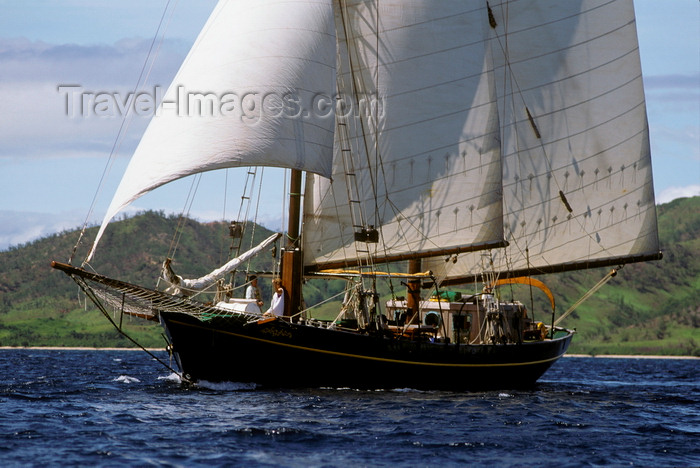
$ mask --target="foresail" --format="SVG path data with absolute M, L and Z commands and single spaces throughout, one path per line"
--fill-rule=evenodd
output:
M 170 265 L 170 259 L 166 259 L 163 265 L 163 279 L 169 282 L 170 285 L 167 291 L 175 295 L 183 294 L 189 296 L 195 293 L 203 291 L 210 287 L 226 275 L 237 269 L 240 265 L 259 254 L 270 247 L 281 237 L 282 233 L 275 233 L 253 248 L 247 251 L 206 275 L 195 279 L 187 279 L 175 274 Z
M 501 180 L 499 129 L 491 56 L 487 46 L 489 33 L 486 10 L 475 2 L 426 0 L 422 1 L 344 1 L 336 11 L 336 26 L 339 45 L 338 86 L 342 106 L 337 113 L 338 127 L 334 144 L 335 155 L 332 181 L 314 176 L 307 178 L 305 205 L 304 238 L 305 264 L 323 268 L 354 264 L 368 253 L 361 251 L 366 245 L 376 260 L 391 260 L 449 252 L 459 252 L 499 245 L 502 241 Z M 380 227 L 378 243 L 355 243 L 355 234 L 364 228 L 370 232 L 373 226 Z
M 222 0 L 216 7 L 169 88 L 132 158 L 104 219 L 95 246 L 110 218 L 138 197 L 168 182 L 200 172 L 238 166 L 269 166 L 293 168 L 330 176 L 331 168 L 334 118 L 326 113 L 316 111 L 318 96 L 332 96 L 335 91 L 335 70 L 336 44 L 331 0 Z
M 494 270 L 506 274 L 542 273 L 624 263 L 659 257 L 659 250 L 651 167 L 649 137 L 632 0 L 587 0 L 555 2 L 528 0 L 505 2 L 491 0 L 489 4 L 494 22 L 492 52 L 496 63 L 495 86 L 499 101 L 499 117 L 502 127 L 503 177 L 506 248 L 491 251 L 489 256 L 460 255 L 456 263 L 439 258 L 427 265 L 440 276 L 450 279 L 472 279 L 482 270 Z

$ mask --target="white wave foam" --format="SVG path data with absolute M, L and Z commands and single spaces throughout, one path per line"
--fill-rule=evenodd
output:
M 132 383 L 136 383 L 141 381 L 137 378 L 124 375 L 120 375 L 120 376 L 114 379 L 113 380 L 113 381 L 117 382 Z
M 160 376 L 156 379 L 161 380 L 165 380 L 171 382 L 177 383 L 181 383 L 183 381 L 182 380 L 179 374 L 173 372 L 173 373 L 170 374 L 166 376 Z

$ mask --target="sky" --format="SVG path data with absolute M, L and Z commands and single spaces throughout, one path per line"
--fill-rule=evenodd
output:
M 100 222 L 132 153 L 149 119 L 147 111 L 125 121 L 118 103 L 97 116 L 93 100 L 83 107 L 78 100 L 84 95 L 111 96 L 113 105 L 137 87 L 145 92 L 145 111 L 150 100 L 162 95 L 213 8 L 216 1 L 121 0 L 108 2 L 103 0 L 0 0 L 0 251 L 57 232 Z M 700 195 L 700 2 L 696 0 L 634 0 L 652 146 L 652 159 L 657 203 L 665 203 L 679 197 Z M 236 218 L 240 204 L 240 179 L 224 171 L 204 175 L 197 188 L 197 197 L 189 209 L 190 215 L 204 221 Z M 132 212 L 150 209 L 179 214 L 185 208 L 192 183 L 190 178 L 172 183 L 141 198 L 128 209 Z M 259 207 L 258 221 L 273 229 L 281 229 L 279 197 L 272 197 L 274 205 Z M 235 195 L 211 205 L 211 199 L 220 200 L 224 185 Z M 152 69 L 144 66 L 150 48 L 155 59 Z M 142 69 L 150 70 L 146 79 L 140 78 Z M 280 197 L 283 190 L 282 175 L 272 174 L 280 179 Z M 123 124 L 128 130 L 119 133 Z

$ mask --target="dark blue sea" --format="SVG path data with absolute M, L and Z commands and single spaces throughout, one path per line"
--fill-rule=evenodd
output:
M 0 351 L 0 461 L 3 466 L 287 466 L 291 467 L 420 466 L 524 466 L 620 466 L 675 467 L 700 466 L 700 360 L 584 358 L 570 357 L 559 360 L 533 390 L 509 390 L 469 393 L 431 392 L 402 389 L 359 391 L 348 389 L 262 390 L 245 385 L 228 384 L 185 387 L 166 368 L 141 351 L 109 351 L 5 349 Z

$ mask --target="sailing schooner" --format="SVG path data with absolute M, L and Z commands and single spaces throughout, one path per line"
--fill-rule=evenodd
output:
M 69 274 L 97 305 L 161 321 L 184 380 L 239 381 L 274 386 L 335 386 L 359 388 L 512 388 L 532 385 L 566 350 L 575 332 L 535 319 L 522 302 L 501 300 L 500 285 L 521 281 L 544 290 L 555 307 L 552 293 L 532 275 L 660 259 L 644 96 L 632 0 L 497 0 L 468 2 L 452 0 L 262 0 L 254 2 L 220 0 L 183 63 L 132 158 L 91 249 L 89 260 L 110 220 L 134 199 L 171 181 L 202 172 L 232 167 L 269 166 L 290 169 L 288 228 L 279 261 L 285 297 L 285 316 L 266 317 L 251 303 L 222 294 L 209 304 L 188 295 L 188 283 L 164 265 L 169 291 L 151 290 L 54 261 L 53 266 Z M 302 292 L 305 278 L 345 278 L 348 286 L 336 320 L 310 319 Z M 206 115 L 191 115 L 170 105 L 182 101 L 183 89 L 213 96 Z M 405 283 L 407 292 L 381 299 L 376 286 L 380 280 Z M 206 278 L 207 288 L 236 270 L 244 261 L 233 260 Z M 443 288 L 448 285 L 478 283 L 480 291 L 466 296 Z M 245 256 L 251 256 L 277 242 L 276 237 Z

